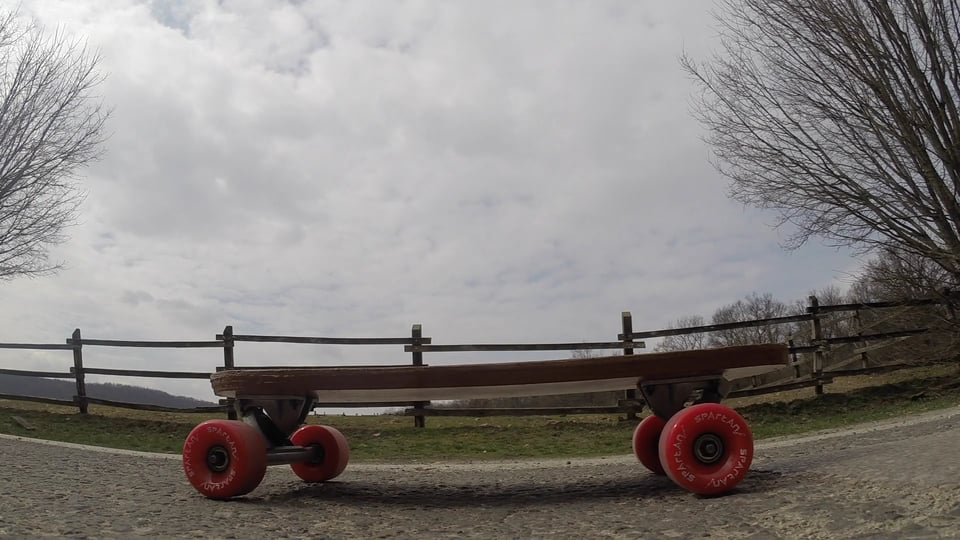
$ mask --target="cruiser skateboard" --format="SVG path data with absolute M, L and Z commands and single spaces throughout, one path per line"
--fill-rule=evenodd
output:
M 736 411 L 719 404 L 729 391 L 729 381 L 782 368 L 788 364 L 788 349 L 782 345 L 752 345 L 727 348 L 576 359 L 441 366 L 341 367 L 317 368 L 261 368 L 221 371 L 210 376 L 215 395 L 232 398 L 239 420 L 209 420 L 192 429 L 183 446 L 183 468 L 193 488 L 209 498 L 224 499 L 243 495 L 257 488 L 269 465 L 290 464 L 296 475 L 307 482 L 322 482 L 335 478 L 347 467 L 350 451 L 346 437 L 332 426 L 302 425 L 315 403 L 378 403 L 569 394 L 637 388 L 652 414 L 639 423 L 632 437 L 633 450 L 640 463 L 652 472 L 665 475 L 681 487 L 698 494 L 715 495 L 729 491 L 743 479 L 753 460 L 753 438 L 747 423 Z

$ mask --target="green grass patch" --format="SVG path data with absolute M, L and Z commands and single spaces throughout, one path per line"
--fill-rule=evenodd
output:
M 413 418 L 393 415 L 367 416 L 331 416 L 310 416 L 309 422 L 327 424 L 338 428 L 347 436 L 351 446 L 351 459 L 355 461 L 420 461 L 603 456 L 629 454 L 634 423 L 612 415 L 590 415 L 535 417 L 428 417 L 426 429 L 413 428 Z M 918 371 L 916 378 L 906 378 L 901 374 L 886 379 L 872 378 L 873 386 L 816 396 L 808 389 L 806 397 L 786 400 L 771 394 L 765 401 L 739 405 L 737 410 L 747 418 L 757 439 L 800 433 L 907 415 L 960 404 L 960 387 L 957 375 L 950 369 Z M 153 452 L 179 453 L 189 431 L 205 419 L 223 417 L 207 414 L 154 413 L 92 406 L 88 415 L 81 415 L 71 408 L 25 402 L 0 401 L 0 433 L 36 438 Z M 26 429 L 21 422 L 34 429 Z
M 840 427 L 861 423 L 904 416 L 952 406 L 960 404 L 960 377 L 948 376 L 921 378 L 859 389 L 841 394 L 830 394 L 787 402 L 781 401 L 754 404 L 738 409 L 751 424 L 757 439 Z

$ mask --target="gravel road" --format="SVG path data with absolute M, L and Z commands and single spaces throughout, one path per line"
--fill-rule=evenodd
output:
M 333 483 L 305 486 L 285 467 L 271 467 L 263 484 L 246 498 L 225 502 L 205 500 L 187 484 L 177 457 L 98 449 L 0 436 L 0 536 L 24 537 L 65 536 L 106 538 L 169 537 L 239 538 L 513 538 L 545 536 L 599 538 L 960 538 L 960 407 L 896 421 L 860 426 L 854 429 L 759 443 L 752 472 L 731 495 L 704 499 L 681 490 L 664 478 L 650 475 L 628 455 L 603 459 L 456 464 L 352 465 Z

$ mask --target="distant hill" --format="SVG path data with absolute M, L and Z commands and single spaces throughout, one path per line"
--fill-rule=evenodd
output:
M 109 383 L 93 383 L 87 382 L 85 386 L 88 397 L 131 403 L 136 403 L 179 408 L 187 408 L 215 405 L 217 404 L 183 396 L 173 395 L 162 391 L 129 385 Z M 0 394 L 22 395 L 67 400 L 71 400 L 77 391 L 74 381 L 19 376 L 0 374 Z

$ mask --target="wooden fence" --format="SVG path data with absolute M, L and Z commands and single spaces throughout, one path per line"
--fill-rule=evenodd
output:
M 784 317 L 674 329 L 634 332 L 630 312 L 621 313 L 621 327 L 616 341 L 525 344 L 468 344 L 434 345 L 431 338 L 424 336 L 421 325 L 413 325 L 409 337 L 385 338 L 345 338 L 274 336 L 235 334 L 229 325 L 211 341 L 127 341 L 83 338 L 78 328 L 63 344 L 0 343 L 0 349 L 72 351 L 73 364 L 68 371 L 60 372 L 8 369 L 0 369 L 0 374 L 58 379 L 74 379 L 77 391 L 71 401 L 32 396 L 0 394 L 0 399 L 30 401 L 78 407 L 81 414 L 87 414 L 89 404 L 157 411 L 190 412 L 225 412 L 232 418 L 235 413 L 228 399 L 210 407 L 176 408 L 105 400 L 86 396 L 85 375 L 186 379 L 209 379 L 211 373 L 97 368 L 84 365 L 84 347 L 179 348 L 222 348 L 222 369 L 249 369 L 253 366 L 235 366 L 235 350 L 237 342 L 285 343 L 327 345 L 402 345 L 411 358 L 411 365 L 424 365 L 423 354 L 438 352 L 509 352 L 619 350 L 624 354 L 634 354 L 635 350 L 645 347 L 644 339 L 715 332 L 734 329 L 810 322 L 810 336 L 805 345 L 789 345 L 794 358 L 792 379 L 771 384 L 759 384 L 759 380 L 743 381 L 730 397 L 771 393 L 813 386 L 819 395 L 832 378 L 900 368 L 895 366 L 825 371 L 825 358 L 835 344 L 862 343 L 900 339 L 928 332 L 926 328 L 913 328 L 889 332 L 824 338 L 820 320 L 828 313 L 853 312 L 858 320 L 863 311 L 908 307 L 940 305 L 943 301 L 935 298 L 888 302 L 820 306 L 816 298 L 811 296 L 806 313 Z M 633 389 L 626 389 L 624 396 L 615 407 L 594 407 L 483 409 L 443 408 L 430 407 L 428 402 L 393 403 L 317 403 L 317 407 L 409 407 L 403 413 L 414 417 L 415 426 L 424 427 L 426 416 L 452 415 L 467 416 L 548 414 L 623 413 L 633 418 L 643 405 Z M 811 358 L 810 376 L 800 378 L 800 355 Z
M 30 401 L 78 407 L 81 414 L 87 414 L 89 404 L 164 412 L 226 412 L 230 418 L 235 418 L 235 411 L 228 400 L 223 400 L 220 405 L 191 408 L 174 408 L 143 404 L 113 401 L 88 397 L 84 377 L 91 375 L 183 379 L 209 379 L 211 372 L 184 372 L 101 368 L 84 365 L 84 348 L 95 347 L 178 348 L 221 348 L 223 353 L 222 366 L 216 369 L 246 369 L 258 367 L 271 367 L 280 368 L 285 366 L 257 366 L 241 367 L 235 365 L 235 349 L 238 342 L 282 343 L 328 345 L 404 345 L 414 366 L 424 365 L 423 354 L 424 350 L 437 351 L 566 351 L 608 349 L 622 350 L 626 354 L 633 354 L 634 348 L 643 348 L 644 344 L 628 338 L 613 342 L 591 342 L 528 344 L 432 345 L 432 338 L 423 336 L 421 324 L 414 324 L 409 337 L 391 338 L 345 338 L 277 336 L 234 334 L 232 326 L 228 326 L 211 341 L 127 341 L 83 338 L 79 328 L 62 344 L 0 343 L 0 349 L 41 350 L 72 350 L 73 364 L 68 372 L 51 372 L 9 369 L 0 369 L 0 374 L 58 379 L 75 379 L 76 391 L 72 401 L 32 396 L 0 394 L 0 399 Z M 426 409 L 427 402 L 352 403 L 318 402 L 315 407 L 384 407 L 411 406 L 416 426 L 424 427 L 426 415 L 435 414 Z M 624 331 L 630 332 L 630 314 L 625 312 L 622 316 Z

